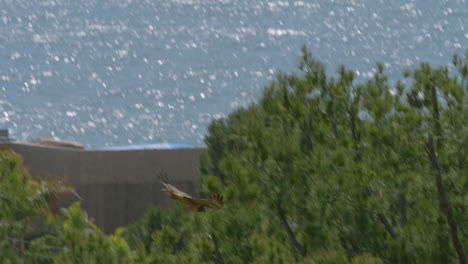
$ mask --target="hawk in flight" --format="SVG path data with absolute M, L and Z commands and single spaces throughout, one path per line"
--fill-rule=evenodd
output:
M 164 185 L 165 189 L 161 189 L 170 194 L 172 199 L 176 200 L 183 204 L 186 208 L 192 211 L 201 212 L 205 211 L 205 207 L 213 208 L 215 210 L 222 208 L 224 204 L 222 195 L 218 194 L 214 194 L 210 197 L 206 199 L 198 199 L 194 198 L 187 194 L 181 191 L 172 185 L 168 183 L 166 176 L 161 174 L 159 177 L 159 181 Z

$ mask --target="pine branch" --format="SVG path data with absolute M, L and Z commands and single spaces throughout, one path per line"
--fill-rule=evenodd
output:
M 377 216 L 378 218 L 385 227 L 387 231 L 394 239 L 398 239 L 398 237 L 387 218 L 381 213 L 378 213 Z
M 307 253 L 305 249 L 299 241 L 298 241 L 286 219 L 283 211 L 280 205 L 278 203 L 277 210 L 277 214 L 290 239 L 295 247 L 297 248 L 300 254 L 303 258 L 305 257 Z
M 400 218 L 400 223 L 402 227 L 406 224 L 407 220 L 406 199 L 405 194 L 402 190 L 398 195 L 399 204 Z
M 216 261 L 216 264 L 224 264 L 224 260 L 219 248 L 219 244 L 216 235 L 212 233 L 210 236 L 212 238 L 215 248 L 215 253 L 214 257 Z

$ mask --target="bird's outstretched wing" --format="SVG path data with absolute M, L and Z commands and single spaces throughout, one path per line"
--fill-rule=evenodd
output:
M 224 203 L 222 195 L 218 194 L 213 194 L 210 198 L 204 199 L 199 199 L 191 198 L 191 200 L 195 203 L 200 204 L 200 205 L 215 209 L 219 209 L 223 207 Z
M 188 198 L 192 198 L 192 197 L 184 192 L 183 192 L 167 182 L 167 176 L 164 174 L 160 174 L 158 177 L 160 182 L 163 184 L 166 189 L 161 189 L 173 195 Z
M 171 194 L 171 198 L 178 201 L 183 204 L 186 208 L 190 210 L 199 212 L 204 211 L 204 207 L 212 208 L 216 210 L 222 208 L 224 204 L 222 195 L 218 194 L 215 194 L 210 197 L 206 199 L 197 199 L 192 197 L 184 192 L 181 191 L 172 185 L 167 182 L 167 177 L 163 174 L 159 174 L 159 181 L 164 185 L 165 189 L 162 190 Z

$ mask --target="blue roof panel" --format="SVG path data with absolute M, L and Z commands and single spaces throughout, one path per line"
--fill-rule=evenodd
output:
M 187 144 L 177 143 L 154 143 L 152 144 L 141 144 L 135 145 L 119 146 L 115 146 L 100 148 L 100 150 L 114 150 L 118 151 L 119 150 L 141 150 L 162 149 L 190 149 L 195 148 L 192 146 Z

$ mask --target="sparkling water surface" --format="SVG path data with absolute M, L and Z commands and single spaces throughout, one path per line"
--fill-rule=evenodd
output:
M 352 69 L 361 80 L 372 76 L 377 62 L 385 63 L 390 80 L 401 79 L 403 70 L 414 67 L 423 61 L 438 65 L 447 65 L 455 52 L 466 54 L 468 45 L 468 0 L 398 0 L 394 1 L 372 0 L 263 1 L 253 0 L 47 0 L 0 0 L 0 128 L 9 128 L 11 137 L 21 140 L 40 137 L 55 137 L 83 142 L 87 148 L 171 142 L 202 146 L 210 120 L 224 117 L 236 109 L 254 103 L 278 71 L 291 72 L 297 69 L 301 47 L 304 43 L 316 58 L 325 63 L 329 72 L 333 74 L 341 63 Z

